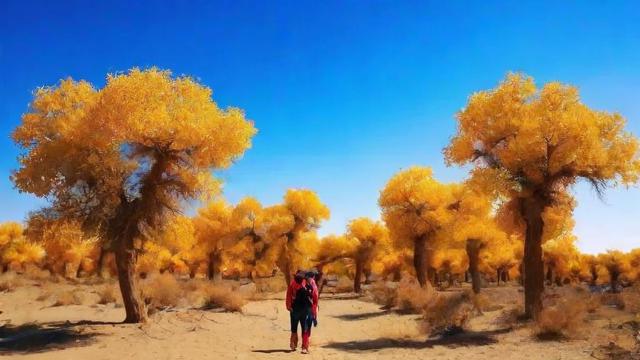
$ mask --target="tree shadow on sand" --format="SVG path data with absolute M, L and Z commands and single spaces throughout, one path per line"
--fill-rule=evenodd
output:
M 365 351 L 376 351 L 384 349 L 397 348 L 421 349 L 428 348 L 432 348 L 435 346 L 443 346 L 451 348 L 474 346 L 484 346 L 494 344 L 498 342 L 493 336 L 510 332 L 511 328 L 486 331 L 469 331 L 447 336 L 441 336 L 424 341 L 403 339 L 381 338 L 369 340 L 342 342 L 332 342 L 323 347 L 328 348 L 352 352 Z
M 85 333 L 75 327 L 81 325 L 106 325 L 114 323 L 89 321 L 81 321 L 76 323 L 64 322 L 60 322 L 36 324 L 26 324 L 17 326 L 7 325 L 0 327 L 0 355 L 16 353 L 38 353 L 67 348 L 72 347 L 85 346 L 93 342 L 93 338 L 100 334 L 95 332 Z

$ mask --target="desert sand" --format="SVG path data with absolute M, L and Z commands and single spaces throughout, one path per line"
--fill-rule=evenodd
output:
M 400 314 L 382 309 L 376 304 L 354 294 L 324 295 L 320 304 L 319 326 L 313 329 L 311 354 L 305 355 L 288 350 L 288 314 L 284 308 L 283 294 L 272 294 L 267 299 L 249 302 L 241 313 L 174 308 L 154 314 L 148 323 L 140 325 L 118 324 L 124 318 L 124 309 L 114 304 L 96 305 L 98 296 L 90 285 L 57 284 L 80 290 L 83 305 L 53 306 L 51 299 L 36 300 L 45 288 L 31 284 L 0 294 L 0 356 L 7 359 L 44 359 L 59 360 L 82 359 L 96 360 L 109 359 L 279 359 L 294 358 L 323 359 L 493 359 L 634 359 L 629 350 L 635 347 L 634 317 L 631 313 L 603 306 L 589 316 L 582 335 L 577 339 L 562 341 L 539 341 L 533 337 L 530 327 L 523 325 L 508 326 L 497 321 L 511 300 L 519 297 L 517 286 L 484 289 L 492 298 L 506 300 L 505 304 L 471 319 L 466 333 L 440 338 L 429 338 L 418 331 L 419 315 Z

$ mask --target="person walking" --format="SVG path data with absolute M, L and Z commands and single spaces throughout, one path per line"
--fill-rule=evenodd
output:
M 311 326 L 317 324 L 317 307 L 318 297 L 317 286 L 314 285 L 313 279 L 308 279 L 304 271 L 298 270 L 288 287 L 286 297 L 286 307 L 290 314 L 291 333 L 290 342 L 290 347 L 292 351 L 296 350 L 298 343 L 298 336 L 297 329 L 299 324 L 301 329 L 302 339 L 301 351 L 305 354 L 309 352 L 309 344 L 310 330 Z

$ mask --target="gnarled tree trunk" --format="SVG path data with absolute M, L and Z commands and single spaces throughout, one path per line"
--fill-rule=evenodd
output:
M 218 280 L 221 276 L 219 269 L 220 269 L 221 259 L 219 252 L 215 251 L 210 252 L 208 257 L 207 276 L 209 280 Z
M 479 257 L 479 253 L 481 246 L 481 242 L 476 239 L 468 239 L 466 243 L 466 251 L 468 256 L 469 264 L 469 271 L 471 275 L 473 293 L 480 293 L 480 275 L 478 267 Z
M 363 262 L 358 259 L 356 259 L 355 266 L 354 287 L 354 292 L 359 293 L 361 292 L 361 280 L 363 273 Z
M 535 197 L 522 200 L 521 214 L 526 223 L 526 227 L 523 262 L 524 266 L 525 316 L 536 320 L 542 309 L 542 296 L 544 289 L 544 265 L 542 255 L 542 246 L 543 224 L 542 214 L 544 210 L 544 201 Z
M 426 272 L 428 267 L 427 262 L 426 235 L 417 237 L 414 241 L 414 252 L 413 263 L 415 270 L 417 279 L 421 287 L 424 287 L 428 281 Z

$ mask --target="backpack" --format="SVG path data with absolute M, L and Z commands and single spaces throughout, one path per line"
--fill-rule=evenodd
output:
M 293 308 L 298 309 L 306 309 L 311 308 L 312 304 L 312 296 L 313 290 L 310 284 L 306 284 L 300 287 L 296 292 L 293 303 Z

